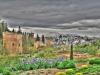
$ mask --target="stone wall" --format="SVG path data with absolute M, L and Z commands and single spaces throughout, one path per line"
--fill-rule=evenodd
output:
M 21 34 L 14 32 L 15 33 L 11 32 L 3 32 L 3 46 L 5 46 L 9 55 L 19 55 L 17 54 L 22 53 L 22 34 Z
M 34 42 L 34 48 L 37 48 L 43 46 L 47 46 L 40 41 L 36 41 L 38 42 Z
M 46 45 L 51 45 L 52 43 L 52 39 L 50 38 L 46 38 Z

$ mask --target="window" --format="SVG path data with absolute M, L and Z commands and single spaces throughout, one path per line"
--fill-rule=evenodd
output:
M 12 43 L 12 46 L 14 46 L 14 43 Z
M 19 45 L 20 47 L 20 42 Z

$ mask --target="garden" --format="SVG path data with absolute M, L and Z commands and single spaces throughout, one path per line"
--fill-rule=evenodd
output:
M 19 62 L 17 61 L 16 60 L 17 64 L 13 64 L 12 62 L 12 65 L 8 64 L 7 64 L 5 68 L 3 67 L 4 66 L 0 67 L 0 75 L 100 75 L 100 59 L 98 58 L 85 59 L 81 59 L 69 60 L 69 58 L 65 58 L 61 57 L 57 58 L 34 58 L 30 57 L 24 58 L 22 57 Z M 79 64 L 77 63 L 81 63 L 81 65 Z M 19 58 L 18 56 L 17 58 Z
M 98 55 L 99 51 L 99 43 L 97 40 L 95 43 L 95 41 L 90 44 L 75 45 L 73 48 L 73 55 L 74 59 L 72 61 L 70 58 L 70 54 L 70 50 L 61 50 L 57 51 L 59 50 L 55 50 L 54 51 L 53 46 L 49 46 L 40 48 L 38 48 L 43 50 L 38 51 L 37 49 L 31 50 L 29 51 L 33 51 L 33 52 L 26 54 L 22 54 L 17 56 L 13 56 L 1 55 L 0 58 L 0 75 L 100 75 L 100 60 Z M 76 54 L 85 54 L 85 53 L 89 54 L 89 56 L 84 58 L 83 57 L 81 58 L 78 57 L 76 60 L 75 55 Z M 69 55 L 69 56 L 64 56 L 61 54 Z M 61 55 L 58 55 L 59 54 Z

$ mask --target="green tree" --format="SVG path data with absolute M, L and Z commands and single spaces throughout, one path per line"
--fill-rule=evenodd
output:
M 20 25 L 17 32 L 18 33 L 22 33 Z
M 15 32 L 14 28 L 12 31 L 13 32 Z
M 73 44 L 71 44 L 71 48 L 70 55 L 70 60 L 73 60 Z
M 38 34 L 37 33 L 36 41 L 40 41 L 40 38 Z
M 45 38 L 43 34 L 42 37 L 42 43 L 45 43 Z
M 98 47 L 96 46 L 88 46 L 88 53 L 91 55 L 95 55 L 93 56 L 97 55 Z
M 10 31 L 8 28 L 7 23 L 6 23 L 5 27 L 5 31 Z
M 6 47 L 5 49 L 5 44 L 3 47 L 2 39 L 0 39 L 0 53 L 1 55 L 5 55 L 8 54 Z

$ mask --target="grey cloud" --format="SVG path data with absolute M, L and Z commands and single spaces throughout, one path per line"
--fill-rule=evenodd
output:
M 92 20 L 100 19 L 100 0 L 0 0 L 0 17 L 1 17 L 6 20 L 7 20 L 8 25 L 13 28 L 14 27 L 18 27 L 19 25 L 24 28 L 27 27 L 47 28 L 54 29 L 59 29 L 63 30 L 70 29 L 70 31 L 74 28 L 78 29 L 76 30 L 88 30 L 88 28 L 100 28 L 100 24 L 98 23 L 93 22 L 93 25 L 92 22 L 80 22 L 81 25 L 71 24 L 71 23 L 75 22 L 79 22 L 81 20 Z M 64 23 L 69 23 L 69 25 L 67 25 L 63 26 Z M 84 31 L 82 32 L 82 34 L 85 33 Z M 57 25 L 59 24 L 60 26 Z

